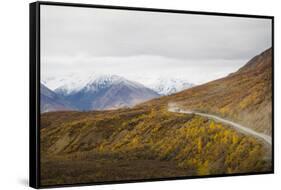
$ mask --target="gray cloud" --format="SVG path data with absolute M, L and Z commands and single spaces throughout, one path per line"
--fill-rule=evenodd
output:
M 44 75 L 60 72 L 72 72 L 76 70 L 81 70 L 81 65 L 85 65 L 84 69 L 89 70 L 105 70 L 113 72 L 119 69 L 117 64 L 124 65 L 125 73 L 132 73 L 136 72 L 134 68 L 139 68 L 144 74 L 147 69 L 155 70 L 152 68 L 157 67 L 160 72 L 170 68 L 171 73 L 176 73 L 174 71 L 186 70 L 197 67 L 201 64 L 201 70 L 206 70 L 206 73 L 220 69 L 218 72 L 226 74 L 228 70 L 224 64 L 230 64 L 232 68 L 237 68 L 241 66 L 241 60 L 245 61 L 271 46 L 271 20 L 265 19 L 229 17 L 163 13 L 135 11 L 101 9 L 69 7 L 49 6 L 42 6 L 41 11 L 41 50 L 43 70 Z M 103 68 L 105 64 L 110 64 L 107 69 Z M 140 65 L 145 65 L 148 67 L 144 68 Z M 206 74 L 206 79 L 210 79 Z
M 271 46 L 271 21 L 267 19 L 229 17 L 177 14 L 116 10 L 65 7 L 51 6 L 44 6 L 42 9 L 42 14 L 43 50 L 46 54 L 69 55 L 84 53 L 94 56 L 129 56 L 143 54 L 155 55 L 188 59 L 193 58 L 203 59 L 206 58 L 225 58 L 229 59 L 242 58 L 247 58 L 260 51 Z

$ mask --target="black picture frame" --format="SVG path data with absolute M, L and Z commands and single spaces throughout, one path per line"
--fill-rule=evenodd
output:
M 78 186 L 87 185 L 110 184 L 142 182 L 146 182 L 168 180 L 177 180 L 199 178 L 210 178 L 217 177 L 238 176 L 252 175 L 265 174 L 274 174 L 274 16 L 256 15 L 243 14 L 225 13 L 212 12 L 192 11 L 182 10 L 160 9 L 152 8 L 130 7 L 86 4 L 57 2 L 38 1 L 29 4 L 29 34 L 30 44 L 29 55 L 30 63 L 29 67 L 30 71 L 29 80 L 29 119 L 30 123 L 29 128 L 29 185 L 34 188 L 59 187 Z M 70 184 L 48 186 L 42 186 L 40 183 L 40 5 L 64 6 L 77 7 L 97 8 L 117 10 L 145 11 L 152 12 L 177 13 L 187 14 L 204 15 L 211 15 L 235 17 L 254 18 L 270 19 L 272 24 L 272 75 L 272 166 L 271 171 L 267 172 L 235 173 L 237 174 L 208 175 L 204 176 L 179 177 L 151 179 L 129 180 L 99 182 L 88 183 Z

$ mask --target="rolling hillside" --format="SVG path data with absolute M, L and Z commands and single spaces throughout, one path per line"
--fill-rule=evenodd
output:
M 168 112 L 168 104 L 176 104 L 182 108 L 217 114 L 223 117 L 232 119 L 264 133 L 270 134 L 271 128 L 271 78 L 272 66 L 270 49 L 253 59 L 238 71 L 224 78 L 168 96 L 158 98 L 131 108 L 124 108 L 116 110 L 83 112 L 57 112 L 45 113 L 41 115 L 41 173 L 42 185 L 62 184 L 122 180 L 146 179 L 183 176 L 212 175 L 254 172 L 258 173 L 272 171 L 271 158 L 271 147 L 259 139 L 242 133 L 227 125 L 199 115 Z
M 43 114 L 42 119 L 41 140 L 41 176 L 43 185 L 94 182 L 102 181 L 125 180 L 202 175 L 259 172 L 271 171 L 271 149 L 259 140 L 236 131 L 230 127 L 199 116 L 167 112 L 165 109 L 154 108 L 150 109 L 144 108 L 84 113 L 78 112 L 54 112 Z
M 186 109 L 190 109 L 213 114 L 236 121 L 257 131 L 270 135 L 272 130 L 272 50 L 271 48 L 256 56 L 252 59 L 244 66 L 237 71 L 224 78 L 220 79 L 198 86 L 192 88 L 170 96 L 154 100 L 147 103 L 148 106 L 155 105 L 160 105 L 165 106 L 168 104 L 176 104 L 180 107 Z

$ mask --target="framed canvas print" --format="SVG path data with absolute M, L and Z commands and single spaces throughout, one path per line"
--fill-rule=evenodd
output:
M 30 4 L 30 186 L 36 188 L 49 187 L 180 179 L 257 174 L 268 174 L 274 172 L 273 140 L 274 136 L 273 119 L 273 57 L 274 50 L 273 31 L 274 18 L 270 16 L 249 15 L 141 8 L 47 2 L 35 2 Z

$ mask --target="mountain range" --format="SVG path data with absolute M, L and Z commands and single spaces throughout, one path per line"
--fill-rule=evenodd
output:
M 41 84 L 40 91 L 40 98 L 41 102 L 40 107 L 41 112 L 59 111 L 68 110 L 72 110 L 75 108 L 71 106 L 70 103 L 65 100 L 64 99 L 63 97 L 56 93 L 51 90 L 43 84 Z
M 41 101 L 41 112 L 71 110 L 80 110 L 84 111 L 89 110 L 102 110 L 115 109 L 125 107 L 131 107 L 137 104 L 160 96 L 172 94 L 191 87 L 192 84 L 180 79 L 168 78 L 160 78 L 147 87 L 137 82 L 129 80 L 123 77 L 116 75 L 109 75 L 93 74 L 87 77 L 80 77 L 77 75 L 72 74 L 61 78 L 49 78 L 42 81 L 42 88 L 47 89 L 41 91 L 42 97 L 48 96 L 44 93 L 52 94 L 53 99 L 48 98 L 48 101 Z

